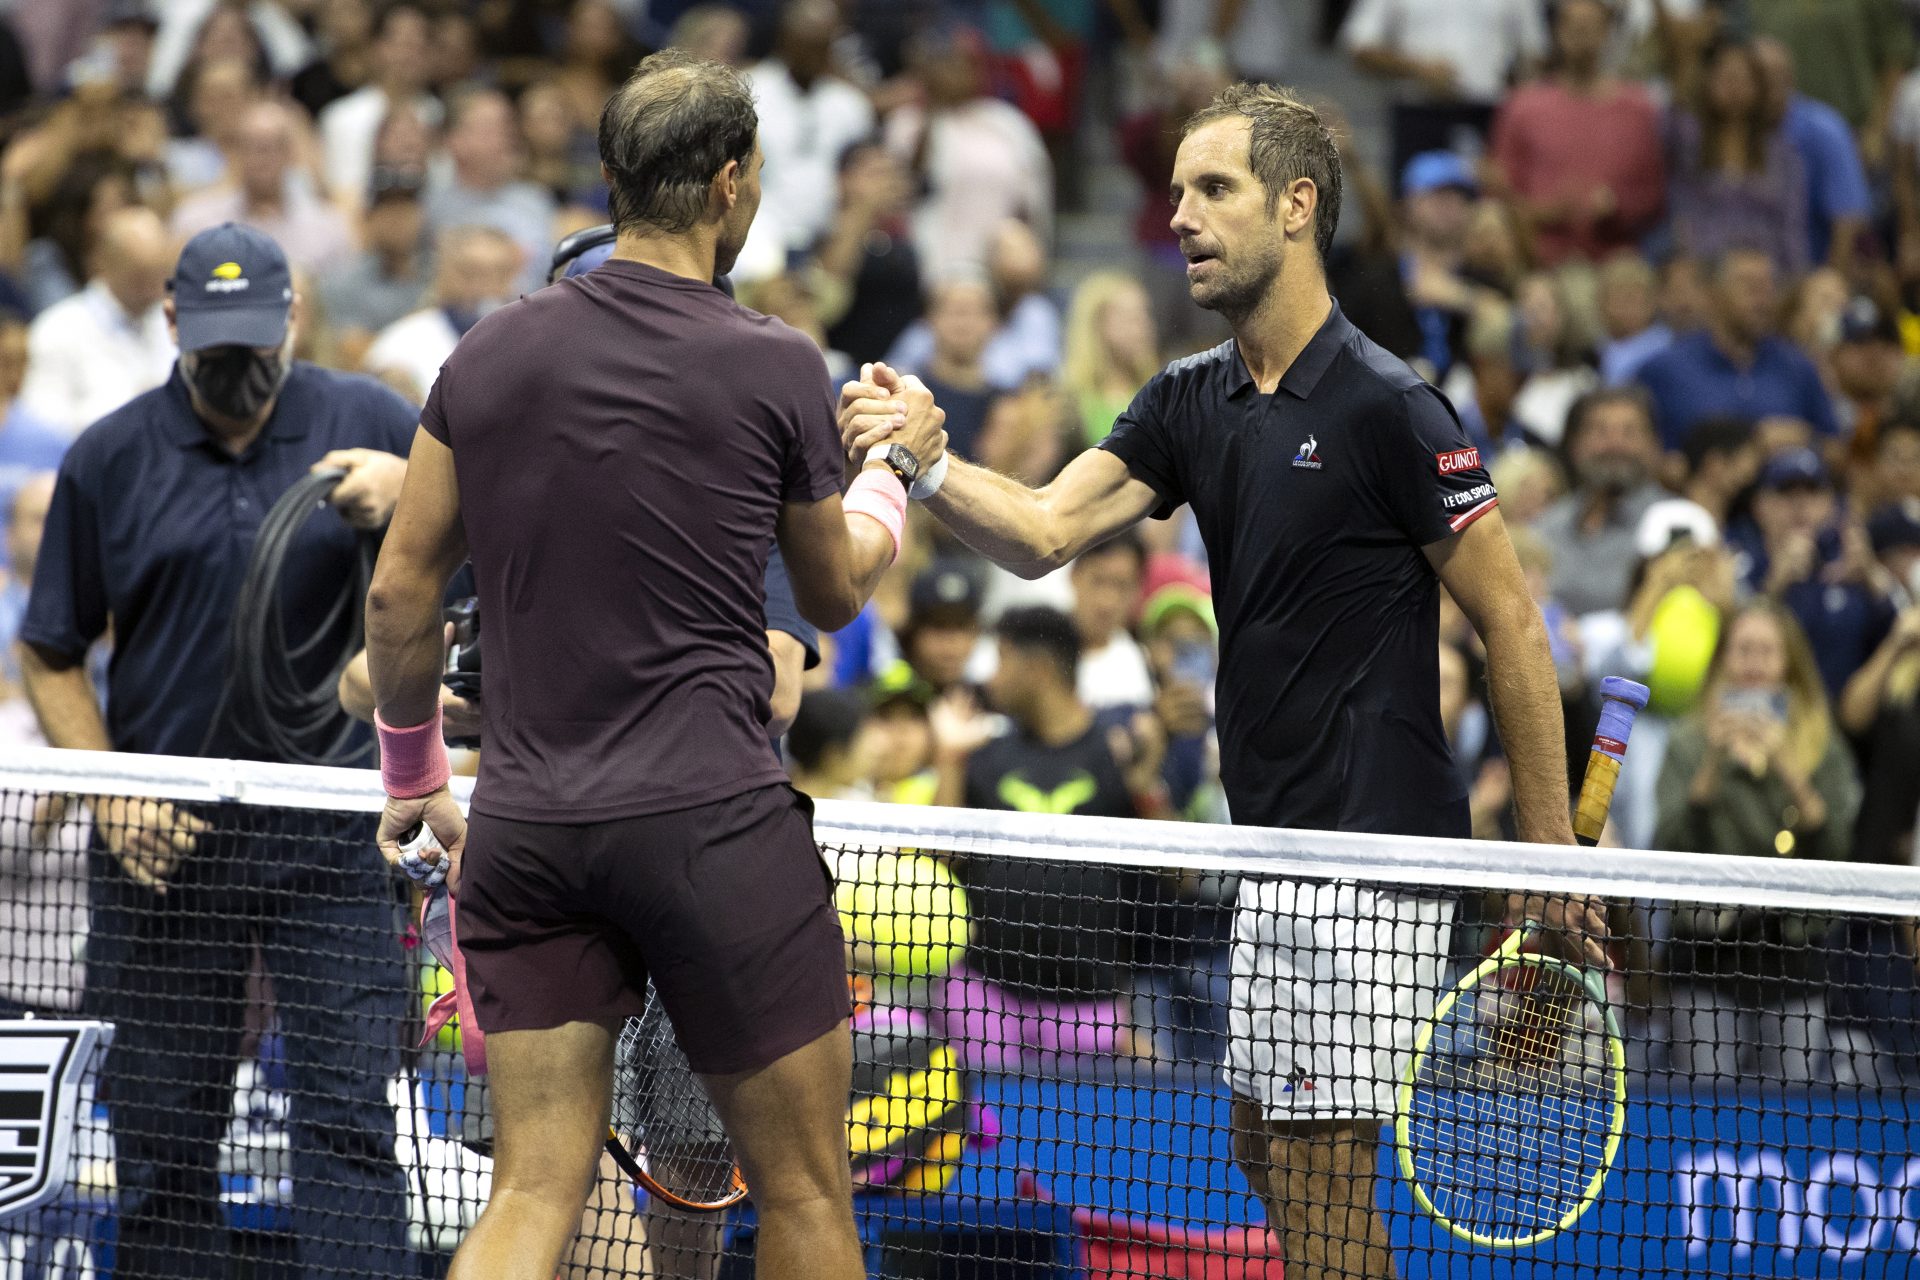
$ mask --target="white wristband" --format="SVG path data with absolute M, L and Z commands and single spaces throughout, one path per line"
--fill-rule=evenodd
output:
M 935 495 L 943 484 L 948 472 L 949 455 L 943 452 L 939 459 L 930 467 L 925 470 L 909 489 L 909 498 L 916 500 L 925 500 Z

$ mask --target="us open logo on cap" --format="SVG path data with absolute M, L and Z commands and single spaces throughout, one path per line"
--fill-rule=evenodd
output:
M 0 1220 L 56 1199 L 63 1189 L 80 1079 L 90 1068 L 95 1054 L 111 1039 L 111 1027 L 101 1023 L 26 1020 L 0 1022 Z
M 242 291 L 250 288 L 250 281 L 243 273 L 243 269 L 236 261 L 226 261 L 213 268 L 210 279 L 205 283 L 204 290 L 209 293 L 230 293 Z

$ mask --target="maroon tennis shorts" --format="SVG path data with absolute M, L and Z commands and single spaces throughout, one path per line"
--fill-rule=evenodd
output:
M 830 1031 L 850 1014 L 844 943 L 832 897 L 832 883 L 812 839 L 811 802 L 783 782 L 684 810 L 581 825 L 535 824 L 472 814 L 461 870 L 458 929 L 478 1022 L 486 1032 L 545 1029 L 576 1021 L 614 1022 L 641 1014 L 648 977 L 659 992 L 690 1064 L 700 1073 L 725 1074 L 759 1069 Z

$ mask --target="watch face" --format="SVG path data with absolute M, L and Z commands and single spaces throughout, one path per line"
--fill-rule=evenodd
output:
M 890 467 L 903 475 L 909 484 L 918 479 L 920 468 L 918 459 L 911 451 L 900 445 L 894 445 L 889 448 L 886 459 Z

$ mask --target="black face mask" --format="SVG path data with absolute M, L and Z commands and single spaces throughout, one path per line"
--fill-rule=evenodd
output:
M 195 353 L 194 367 L 187 377 L 206 407 L 221 415 L 239 421 L 250 420 L 278 392 L 285 380 L 286 366 L 278 350 L 267 355 L 246 347 L 219 347 Z

